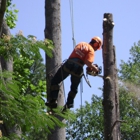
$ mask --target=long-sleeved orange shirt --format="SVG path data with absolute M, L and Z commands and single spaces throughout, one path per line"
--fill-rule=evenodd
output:
M 82 60 L 84 62 L 86 60 L 92 63 L 93 63 L 95 54 L 94 51 L 94 50 L 90 44 L 85 42 L 80 42 L 82 43 L 77 44 L 73 51 L 69 57 L 70 58 L 78 58 Z

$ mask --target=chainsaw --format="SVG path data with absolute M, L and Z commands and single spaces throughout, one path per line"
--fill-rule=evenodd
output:
M 103 76 L 99 74 L 103 73 L 102 72 L 102 67 L 100 65 L 99 68 L 97 64 L 93 64 L 97 67 L 98 67 L 99 71 L 97 72 L 96 72 L 92 70 L 88 67 L 86 69 L 86 74 L 93 76 L 97 76 L 103 78 Z
M 103 78 L 103 76 L 102 75 L 98 75 L 102 73 L 102 67 L 100 66 L 99 68 L 97 64 L 93 64 L 97 67 L 98 67 L 99 71 L 98 72 L 94 72 L 93 70 L 88 67 L 86 69 L 86 77 L 84 73 L 83 75 L 87 84 L 91 87 L 91 85 L 88 79 L 88 75 L 95 76 L 97 76 Z

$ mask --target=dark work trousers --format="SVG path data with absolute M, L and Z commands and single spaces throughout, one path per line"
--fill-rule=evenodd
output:
M 71 58 L 73 59 L 68 59 L 58 70 L 54 76 L 51 81 L 51 87 L 50 96 L 51 100 L 56 100 L 58 97 L 59 89 L 54 89 L 53 91 L 53 87 L 57 86 L 70 75 L 72 77 L 70 78 L 71 80 L 70 93 L 71 91 L 74 95 L 73 96 L 77 94 L 78 90 L 78 86 L 80 82 L 81 78 L 83 74 L 83 64 L 80 64 L 79 62 L 80 60 L 76 58 Z

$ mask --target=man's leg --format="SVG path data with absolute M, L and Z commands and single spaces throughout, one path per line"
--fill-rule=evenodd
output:
M 70 74 L 64 70 L 63 67 L 63 66 L 59 68 L 57 72 L 54 76 L 51 81 L 50 92 L 50 101 L 49 102 L 52 107 L 54 105 L 55 106 L 57 101 L 59 90 L 60 89 L 59 84 L 61 82 Z
M 73 108 L 74 106 L 74 99 L 78 91 L 78 86 L 80 82 L 81 78 L 82 77 L 78 77 L 71 75 L 71 89 L 68 95 L 67 102 L 66 104 L 68 108 Z

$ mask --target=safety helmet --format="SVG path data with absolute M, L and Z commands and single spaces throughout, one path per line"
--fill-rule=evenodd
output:
M 96 36 L 92 38 L 91 41 L 92 42 L 97 42 L 99 45 L 98 50 L 102 49 L 101 48 L 102 43 L 102 39 L 100 37 Z

